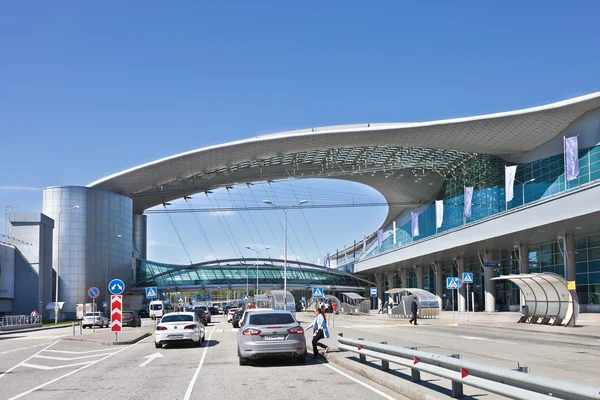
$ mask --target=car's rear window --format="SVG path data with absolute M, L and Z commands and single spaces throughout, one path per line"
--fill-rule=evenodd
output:
M 291 324 L 295 322 L 294 318 L 291 314 L 283 313 L 262 313 L 258 314 L 250 314 L 249 325 L 260 325 Z
M 88 317 L 96 315 L 94 316 L 100 316 L 100 313 L 98 312 L 94 312 L 96 313 L 87 313 L 83 316 Z
M 134 314 L 131 312 L 123 312 L 123 316 L 127 316 L 132 315 Z
M 164 316 L 161 320 L 161 323 L 174 322 L 182 322 L 193 321 L 193 317 L 190 315 L 166 315 L 168 316 Z
M 152 304 L 150 307 L 151 310 L 160 310 L 162 309 L 162 305 L 160 304 Z

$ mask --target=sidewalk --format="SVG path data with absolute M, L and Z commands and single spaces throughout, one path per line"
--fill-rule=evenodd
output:
M 58 324 L 56 325 L 51 325 L 29 328 L 19 329 L 0 331 L 0 335 L 15 334 L 32 332 L 48 330 L 55 329 L 70 327 L 73 325 L 69 324 Z
M 154 323 L 137 328 L 138 327 L 123 327 L 122 332 L 113 332 L 108 328 L 97 328 L 95 332 L 91 329 L 86 329 L 80 330 L 77 325 L 75 331 L 75 336 L 67 336 L 62 338 L 63 340 L 84 342 L 101 344 L 104 345 L 125 345 L 132 344 L 152 335 L 154 331 Z

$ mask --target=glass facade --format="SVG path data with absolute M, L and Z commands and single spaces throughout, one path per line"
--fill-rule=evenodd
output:
M 245 286 L 248 280 L 250 286 L 255 286 L 257 278 L 256 265 L 207 265 L 187 266 L 163 264 L 145 260 L 137 259 L 137 265 L 138 287 L 157 286 L 165 288 L 197 287 L 223 285 L 230 286 Z M 314 285 L 350 287 L 364 289 L 373 285 L 372 283 L 352 275 L 325 268 L 301 266 L 293 266 L 287 265 L 287 285 L 309 287 Z M 259 265 L 258 274 L 259 285 L 277 286 L 284 283 L 283 265 Z

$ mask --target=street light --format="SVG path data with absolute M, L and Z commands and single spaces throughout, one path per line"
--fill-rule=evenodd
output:
M 535 180 L 535 178 L 533 178 L 529 180 L 524 182 L 521 182 L 517 180 L 515 180 L 516 182 L 521 184 L 522 186 L 522 192 L 523 206 L 525 203 L 525 195 L 524 197 L 525 189 L 525 185 L 528 183 L 534 182 Z
M 255 296 L 258 295 L 258 287 L 259 273 L 258 269 L 259 257 L 260 252 L 265 251 L 272 248 L 270 247 L 272 246 L 268 246 L 261 250 L 255 249 L 249 246 L 246 246 L 246 248 L 255 252 L 257 257 L 256 266 L 256 275 L 257 273 L 256 282 L 256 289 Z M 247 284 L 246 293 L 248 296 L 248 266 L 247 269 Z
M 58 313 L 59 305 L 58 307 L 59 297 L 59 290 L 60 256 L 60 236 L 61 238 L 60 232 L 62 224 L 61 223 L 61 217 L 63 212 L 68 211 L 75 209 L 79 209 L 81 207 L 78 205 L 75 206 L 71 207 L 60 211 L 58 221 L 58 229 L 57 252 L 57 269 L 56 273 L 55 296 L 55 324 L 59 323 L 58 322 Z
M 284 212 L 284 306 L 287 311 L 287 212 L 291 209 L 296 207 L 300 205 L 308 203 L 308 200 L 302 200 L 296 204 L 287 207 L 283 207 L 276 204 L 269 200 L 263 200 L 263 202 L 267 204 L 272 205 L 276 208 L 282 209 Z

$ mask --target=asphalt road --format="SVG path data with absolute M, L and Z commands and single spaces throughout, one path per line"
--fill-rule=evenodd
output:
M 179 345 L 155 350 L 152 336 L 133 345 L 115 346 L 63 340 L 71 332 L 69 327 L 52 330 L 0 336 L 0 399 L 86 399 L 90 398 L 111 399 L 180 399 L 217 398 L 221 400 L 246 398 L 253 399 L 312 399 L 316 398 L 339 399 L 392 399 L 401 397 L 391 391 L 328 362 L 324 359 L 314 360 L 310 358 L 304 366 L 292 360 L 265 360 L 249 366 L 239 366 L 236 351 L 236 332 L 219 316 L 209 327 L 207 340 L 201 348 Z

